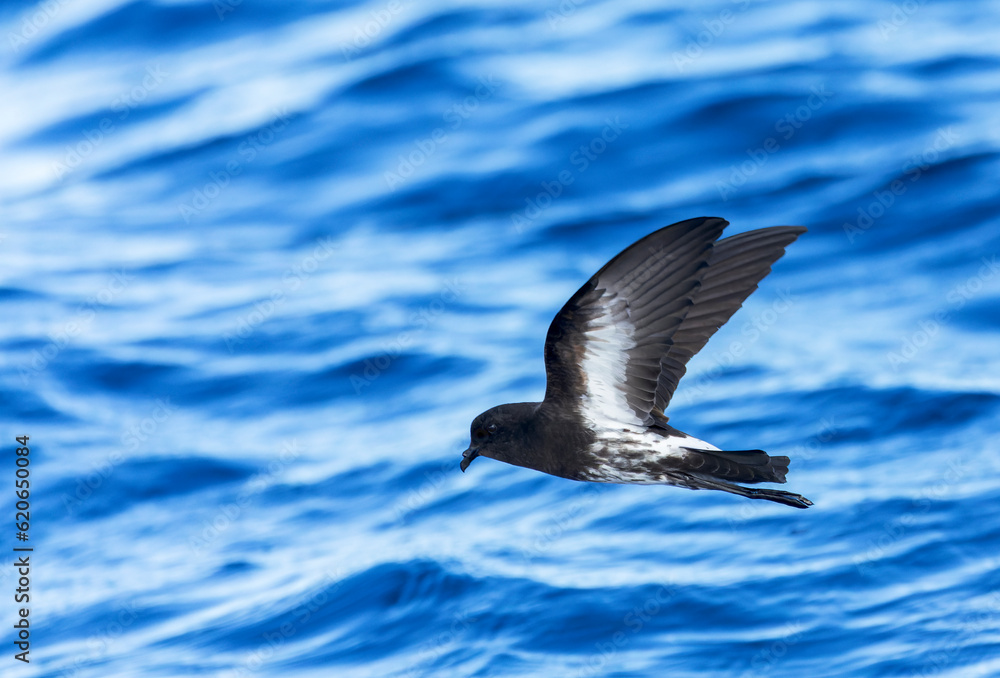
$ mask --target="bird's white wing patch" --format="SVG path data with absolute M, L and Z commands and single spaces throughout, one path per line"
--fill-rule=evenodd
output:
M 642 425 L 641 421 L 628 403 L 625 389 L 628 351 L 636 346 L 634 338 L 634 327 L 628 318 L 627 302 L 619 297 L 604 304 L 603 313 L 588 322 L 584 334 L 584 349 L 580 366 L 586 382 L 585 389 L 580 400 L 580 413 L 597 430 L 623 425 Z

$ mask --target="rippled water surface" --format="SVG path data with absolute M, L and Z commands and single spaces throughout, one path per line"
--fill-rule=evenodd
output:
M 31 664 L 13 659 L 14 527 L 3 535 L 3 676 L 1000 676 L 1000 259 L 1000 7 L 994 2 L 720 2 L 704 4 L 592 1 L 480 3 L 68 0 L 0 7 L 0 424 L 5 512 L 13 513 L 14 436 L 31 436 Z M 808 511 L 678 488 L 583 485 L 483 459 L 458 472 L 471 418 L 496 403 L 539 399 L 545 389 L 541 350 L 547 323 L 572 292 L 617 251 L 659 226 L 700 214 L 726 217 L 730 233 L 781 223 L 809 227 L 749 302 L 695 359 L 671 406 L 671 424 L 726 449 L 760 448 L 793 458 L 788 487 L 816 502 Z

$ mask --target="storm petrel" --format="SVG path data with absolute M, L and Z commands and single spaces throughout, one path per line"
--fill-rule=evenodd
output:
M 503 404 L 478 415 L 471 425 L 471 443 L 460 464 L 463 473 L 478 455 L 573 480 L 618 483 L 665 484 L 695 489 L 714 489 L 804 509 L 813 504 L 805 496 L 777 490 L 749 488 L 735 483 L 784 482 L 790 458 L 757 450 L 725 451 L 673 428 L 664 413 L 689 360 L 738 309 L 805 227 L 767 227 L 718 240 L 728 222 L 720 218 L 702 217 L 675 223 L 642 238 L 613 258 L 570 298 L 551 323 L 543 346 L 547 383 L 543 402 Z

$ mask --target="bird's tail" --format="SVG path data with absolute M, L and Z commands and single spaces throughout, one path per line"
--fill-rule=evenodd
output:
M 722 451 L 687 448 L 685 457 L 686 485 L 694 489 L 716 489 L 754 499 L 763 499 L 799 508 L 807 508 L 812 505 L 811 501 L 800 495 L 779 490 L 748 488 L 727 481 L 750 483 L 769 482 L 784 483 L 790 460 L 784 456 L 770 456 L 762 450 L 732 451 Z

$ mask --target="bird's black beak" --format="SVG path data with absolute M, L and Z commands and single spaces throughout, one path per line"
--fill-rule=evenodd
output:
M 478 450 L 470 447 L 462 453 L 463 458 L 460 464 L 461 471 L 465 472 L 468 467 L 475 458 L 479 456 Z

